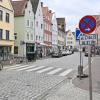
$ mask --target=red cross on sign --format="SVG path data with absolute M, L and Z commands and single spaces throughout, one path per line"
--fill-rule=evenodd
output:
M 92 16 L 85 16 L 80 20 L 79 25 L 80 31 L 85 34 L 89 34 L 93 32 L 95 30 L 96 26 L 96 21 L 94 17 Z

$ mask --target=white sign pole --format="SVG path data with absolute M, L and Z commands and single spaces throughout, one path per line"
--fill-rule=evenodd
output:
M 92 95 L 92 78 L 91 65 L 91 46 L 89 46 L 88 49 L 88 60 L 89 72 L 89 92 L 90 100 L 93 100 Z

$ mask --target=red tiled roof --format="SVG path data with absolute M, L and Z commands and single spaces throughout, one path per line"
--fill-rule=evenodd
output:
M 14 10 L 14 16 L 23 16 L 24 15 L 25 7 L 27 3 L 27 0 L 23 0 L 19 1 L 12 1 L 12 5 Z

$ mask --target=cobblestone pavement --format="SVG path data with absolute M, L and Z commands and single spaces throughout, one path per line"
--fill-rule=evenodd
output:
M 79 88 L 73 85 L 72 82 L 68 82 L 66 83 L 63 85 L 61 85 L 63 86 L 59 88 L 56 92 L 52 94 L 52 93 L 45 97 L 46 98 L 41 100 L 89 100 L 89 92 L 85 90 Z M 94 93 L 93 94 L 93 100 L 100 100 L 100 94 Z
M 29 72 L 21 71 L 20 72 L 14 71 L 8 71 L 2 70 L 0 73 L 0 100 L 38 100 L 35 98 L 40 97 L 46 94 L 48 91 L 61 82 L 66 78 L 62 77 L 60 77 L 54 76 L 56 77 L 52 76 L 48 76 L 44 74 L 38 74 L 31 72 L 33 73 Z

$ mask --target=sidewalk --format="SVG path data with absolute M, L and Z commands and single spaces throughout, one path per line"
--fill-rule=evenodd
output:
M 71 83 L 73 82 L 69 82 L 68 84 L 68 82 L 64 84 L 60 89 L 55 92 L 57 93 L 53 93 L 49 95 L 44 99 L 41 100 L 89 100 L 89 92 L 85 90 L 81 89 L 77 87 L 73 84 Z M 100 94 L 96 93 L 93 93 L 93 100 L 100 100 Z
M 93 60 L 92 65 L 91 63 L 92 67 L 91 65 L 92 71 L 92 80 L 93 92 L 96 92 L 100 94 L 100 56 L 96 56 L 98 57 L 94 57 Z M 75 78 L 73 81 L 73 83 L 75 86 L 85 90 L 88 90 L 89 86 L 89 78 L 85 78 L 81 80 L 79 78 Z M 84 72 L 88 74 L 88 69 Z

